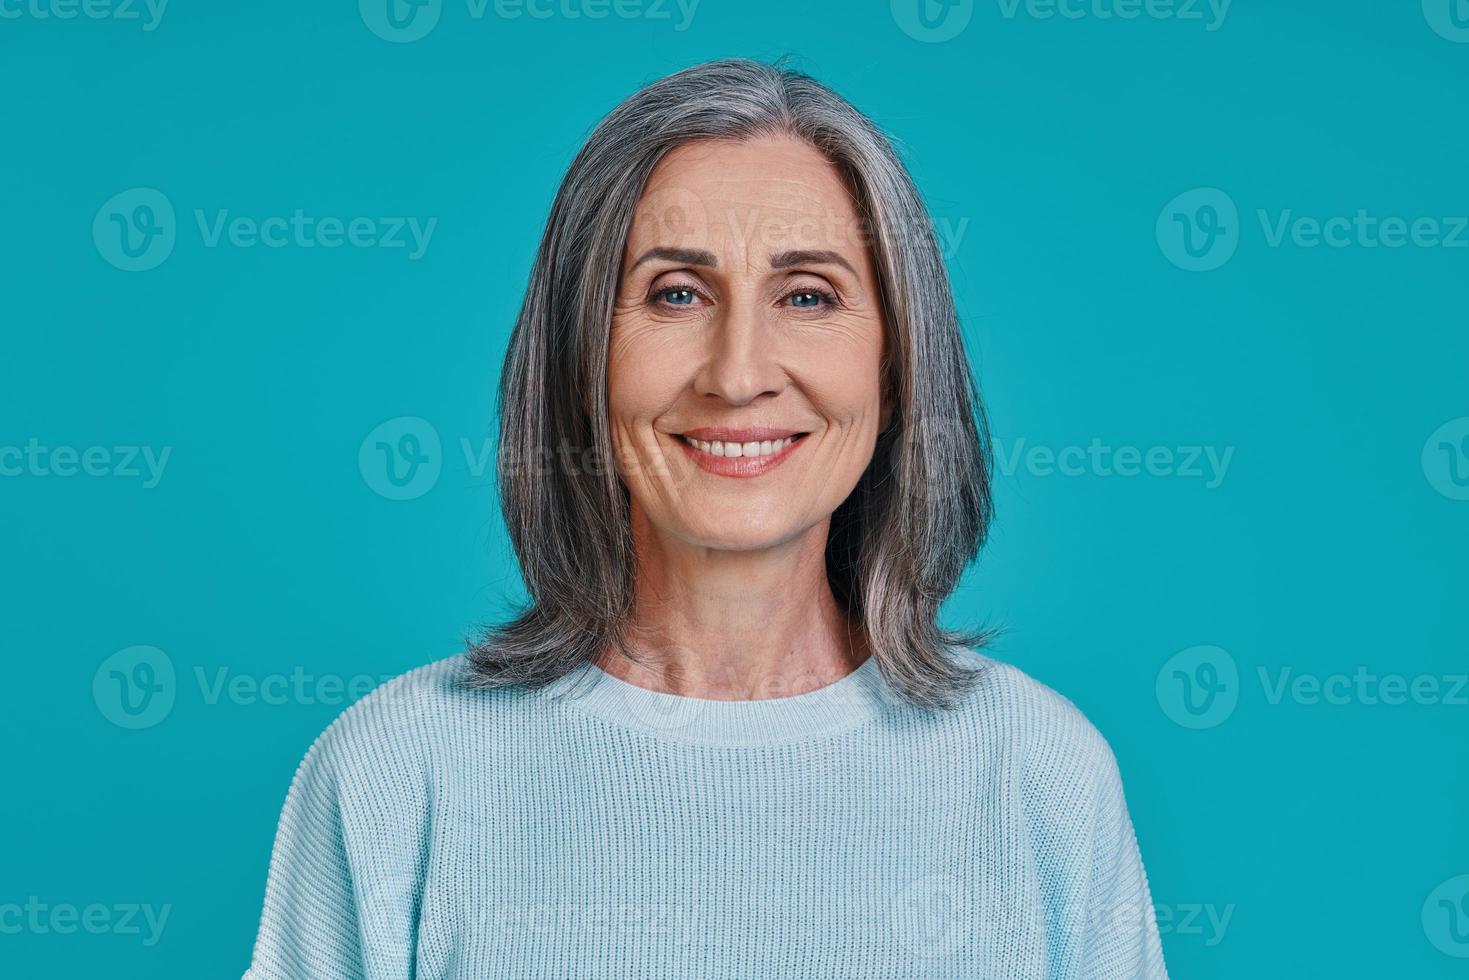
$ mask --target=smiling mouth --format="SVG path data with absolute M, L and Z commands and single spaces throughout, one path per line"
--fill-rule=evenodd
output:
M 686 434 L 677 434 L 678 439 L 701 453 L 718 458 L 747 458 L 756 459 L 773 456 L 782 453 L 810 433 L 798 432 L 782 437 L 740 441 L 733 439 L 699 439 Z
M 799 450 L 810 433 L 781 429 L 724 429 L 700 428 L 674 435 L 683 451 L 698 468 L 711 475 L 739 479 L 758 477 L 773 471 Z

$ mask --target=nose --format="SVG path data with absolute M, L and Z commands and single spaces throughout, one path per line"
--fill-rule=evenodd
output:
M 726 305 L 711 326 L 704 362 L 695 376 L 694 383 L 697 394 L 718 397 L 732 405 L 746 405 L 767 394 L 777 395 L 785 388 L 788 378 L 778 358 L 770 325 L 760 312 L 755 302 Z

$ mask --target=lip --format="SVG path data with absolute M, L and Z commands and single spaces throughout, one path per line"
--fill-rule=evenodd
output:
M 686 437 L 705 441 L 744 442 L 783 439 L 789 436 L 804 434 L 799 430 L 768 427 L 698 427 L 679 433 Z
M 798 431 L 763 428 L 731 429 L 727 428 L 698 428 L 674 437 L 686 455 L 703 470 L 712 474 L 735 478 L 748 478 L 763 475 L 780 465 L 804 444 L 806 434 Z M 703 441 L 759 441 L 781 439 L 792 435 L 800 436 L 792 444 L 773 454 L 754 457 L 723 457 L 704 452 L 691 444 L 685 436 Z M 717 433 L 708 436 L 702 433 Z

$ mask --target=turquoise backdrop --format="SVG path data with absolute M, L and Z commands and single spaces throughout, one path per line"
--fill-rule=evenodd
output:
M 182 0 L 0 0 L 0 270 L 0 513 L 5 795 L 0 817 L 0 977 L 237 978 L 250 954 L 278 810 L 300 755 L 347 701 L 384 677 L 456 652 L 467 629 L 502 616 L 521 589 L 493 494 L 493 406 L 499 367 L 541 225 L 562 170 L 599 116 L 645 81 L 710 57 L 793 55 L 894 133 L 936 215 L 998 445 L 997 521 L 990 546 L 944 611 L 949 621 L 1005 625 L 995 651 L 1075 700 L 1116 749 L 1175 977 L 1462 977 L 1469 973 L 1469 313 L 1469 119 L 1469 1 L 917 0 L 800 3 L 783 0 L 447 0 L 224 4 Z

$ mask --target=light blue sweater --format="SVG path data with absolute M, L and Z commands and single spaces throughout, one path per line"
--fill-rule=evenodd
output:
M 344 712 L 311 746 L 289 787 L 270 862 L 262 917 L 247 980 L 613 978 L 770 978 L 774 980 L 934 978 L 1144 980 L 1166 977 L 1148 888 L 1113 753 L 1071 702 L 1017 670 L 968 650 L 985 668 L 984 680 L 962 706 L 950 712 L 923 711 L 896 700 L 871 660 L 838 682 L 802 695 L 757 701 L 712 701 L 651 692 L 590 667 L 543 690 L 474 690 L 460 684 L 461 658 L 432 662 L 384 685 Z

